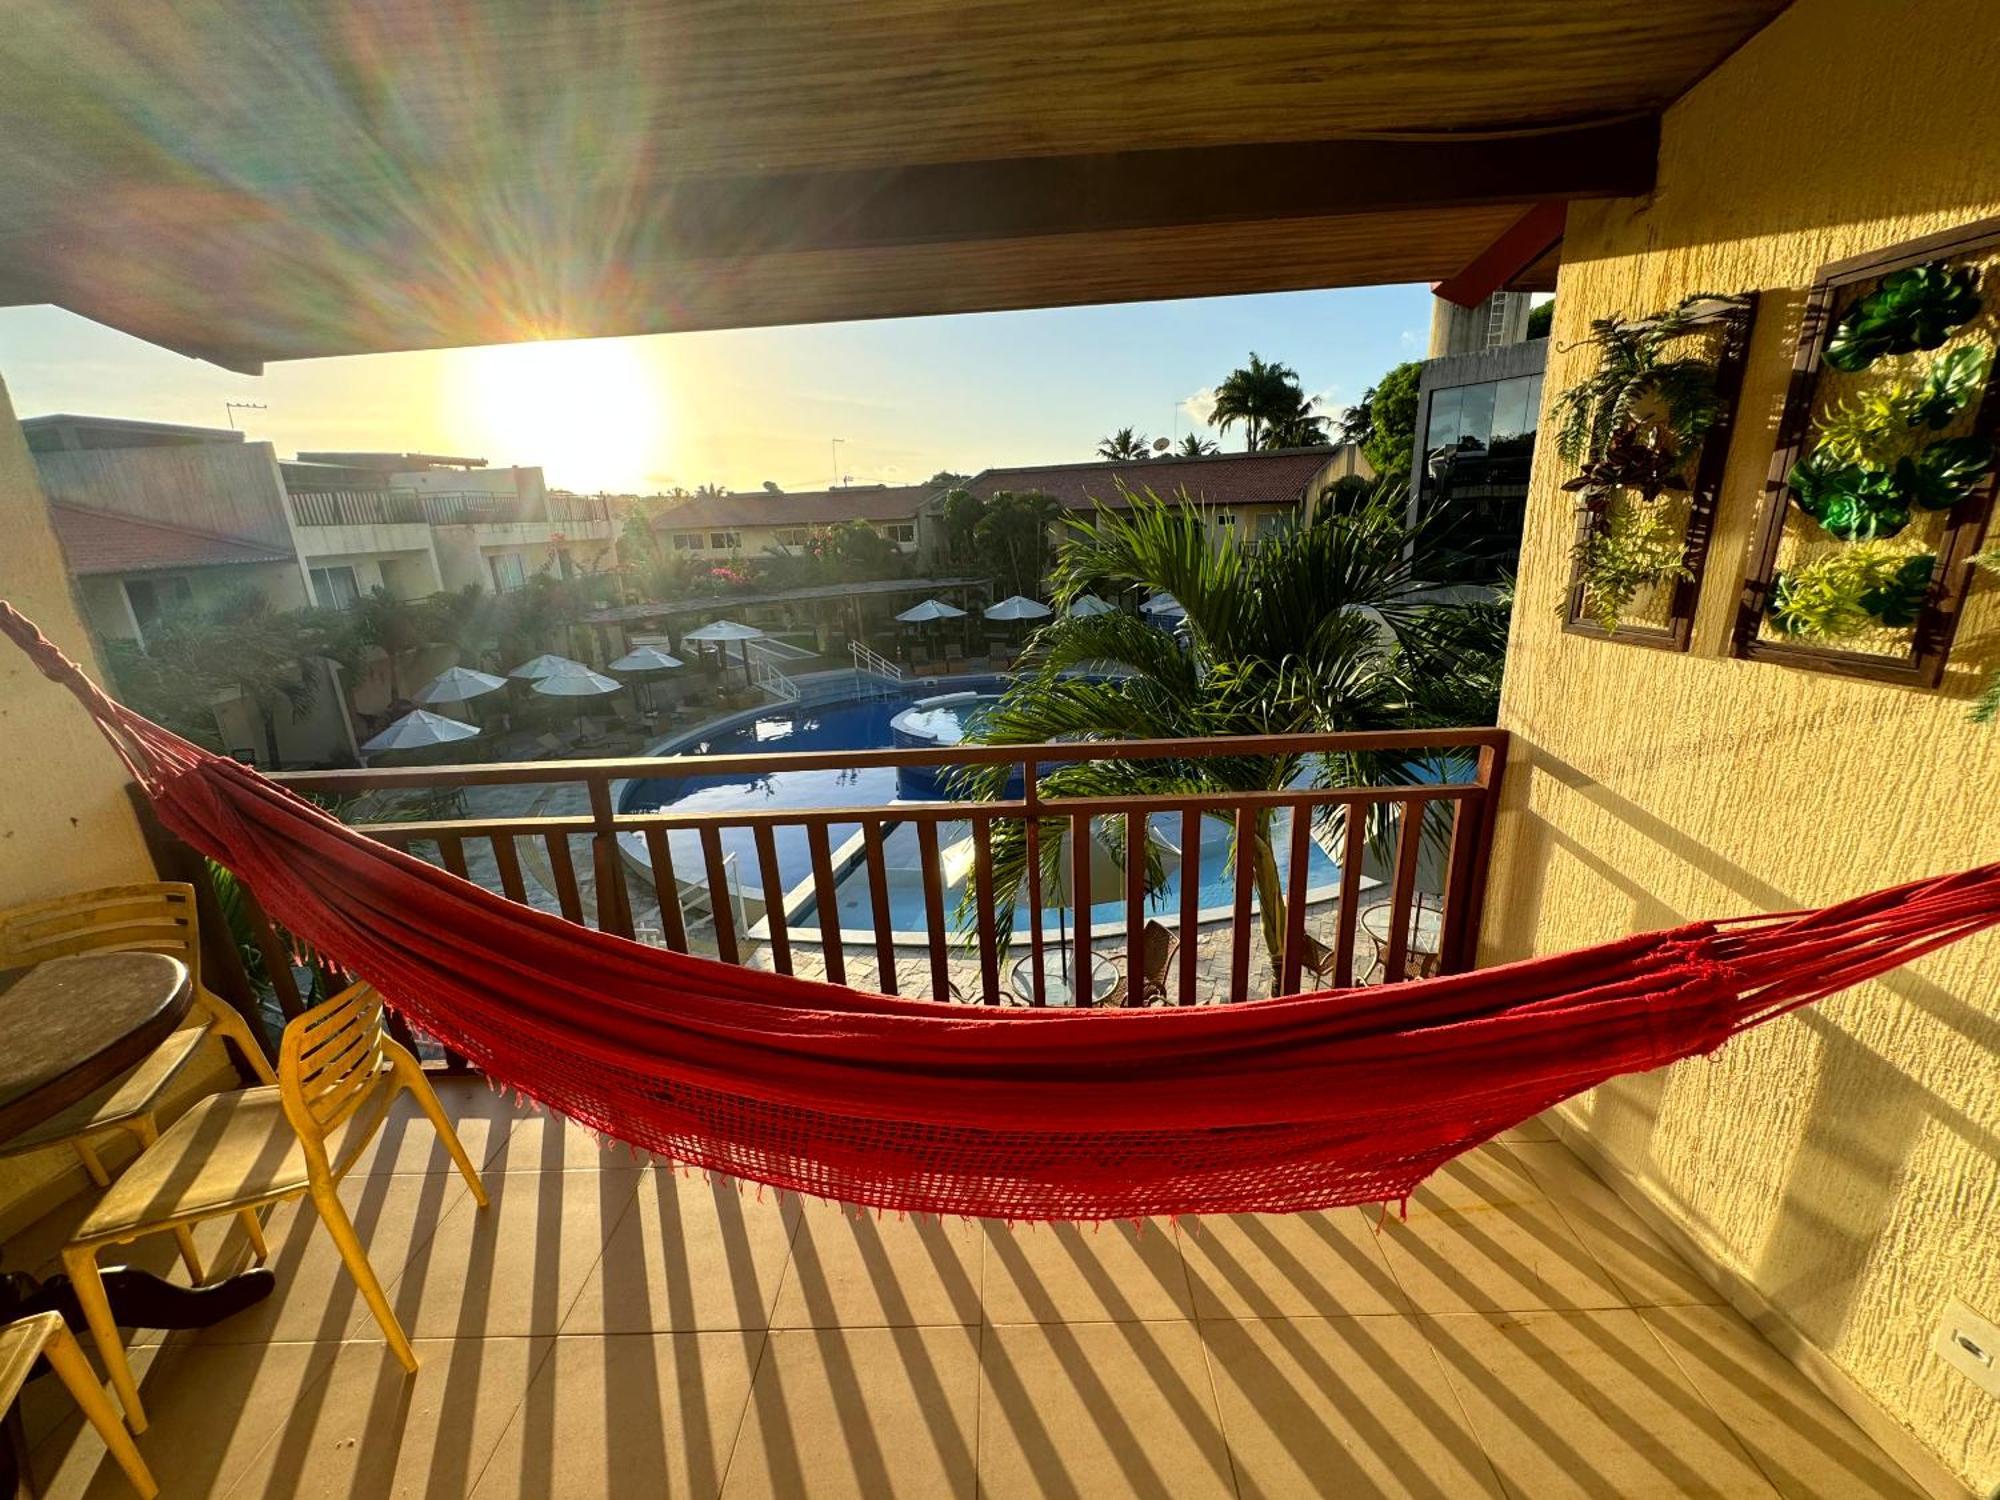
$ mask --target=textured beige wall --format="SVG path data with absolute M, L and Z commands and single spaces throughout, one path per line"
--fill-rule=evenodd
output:
M 1977 585 L 1943 691 L 1915 691 L 1726 657 L 1743 558 L 1771 453 L 1803 292 L 1821 263 L 2000 212 L 2000 142 L 1988 101 L 2000 59 L 2000 10 L 1988 0 L 1941 0 L 1890 9 L 1865 0 L 1801 0 L 1668 114 L 1658 188 L 1650 198 L 1573 206 L 1558 294 L 1554 347 L 1579 338 L 1591 316 L 1651 311 L 1694 291 L 1764 293 L 1692 652 L 1682 656 L 1563 635 L 1559 619 L 1574 521 L 1552 444 L 1538 455 L 1501 718 L 1516 733 L 1481 955 L 1491 963 L 1691 918 L 1803 906 L 2000 856 L 2000 734 L 1966 722 L 1966 698 L 2000 655 L 2000 609 L 1990 582 Z M 1981 1495 L 2000 1485 L 2000 1406 L 1929 1352 L 1943 1304 L 1955 1295 L 2000 1318 L 2000 936 L 1987 935 L 1745 1037 L 1715 1056 L 1603 1088 L 1568 1111 L 1644 1190 Z M 1583 371 L 1583 358 L 1553 352 L 1547 385 L 1551 397 Z

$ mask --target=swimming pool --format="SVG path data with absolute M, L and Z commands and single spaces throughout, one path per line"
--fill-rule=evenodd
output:
M 773 707 L 723 722 L 691 744 L 670 744 L 662 753 L 752 756 L 762 752 L 887 748 L 913 742 L 893 725 L 921 699 L 970 692 L 987 701 L 1005 685 L 1001 678 L 927 681 L 877 696 Z M 737 811 L 846 807 L 881 808 L 892 821 L 897 800 L 909 800 L 894 768 L 788 771 L 777 765 L 763 773 L 645 778 L 624 785 L 620 810 Z M 918 842 L 914 824 L 890 822 L 884 832 L 884 858 L 892 924 L 897 931 L 919 933 L 927 926 Z M 1201 909 L 1227 908 L 1233 900 L 1233 870 L 1227 854 L 1231 827 L 1225 819 L 1204 818 L 1198 863 Z M 842 929 L 872 931 L 873 915 L 866 869 L 852 853 L 836 865 L 835 895 Z M 763 887 L 754 836 L 750 829 L 726 829 L 720 840 L 733 885 L 760 907 Z M 773 849 L 783 890 L 792 893 L 811 878 L 811 853 L 804 827 L 775 828 Z M 969 835 L 969 824 L 942 824 L 938 835 L 946 869 L 945 913 L 948 924 L 964 887 L 964 859 L 953 852 Z M 699 837 L 677 830 L 668 836 L 676 873 L 682 881 L 703 878 L 705 867 Z M 1178 913 L 1182 870 L 1175 862 L 1162 889 L 1148 900 L 1149 913 Z M 1313 844 L 1307 886 L 1315 891 L 1338 883 L 1338 865 Z M 1154 836 L 1176 849 L 1182 839 L 1179 814 L 1160 814 L 1151 821 Z M 1093 928 L 1104 931 L 1123 922 L 1123 901 L 1098 904 L 1092 911 Z M 817 903 L 809 893 L 791 904 L 787 919 L 795 926 L 818 923 Z M 829 832 L 836 854 L 860 833 L 860 824 L 834 824 Z M 631 834 L 622 837 L 628 858 L 645 863 L 643 841 Z M 1060 918 L 1052 907 L 1043 918 L 1053 932 Z M 1027 913 L 1016 911 L 1016 931 L 1027 931 Z M 1289 813 L 1277 815 L 1281 848 Z M 970 705 L 961 700 L 941 706 L 957 714 Z

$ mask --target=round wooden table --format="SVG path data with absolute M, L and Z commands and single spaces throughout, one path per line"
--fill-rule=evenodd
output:
M 112 1083 L 143 1061 L 183 1021 L 192 1001 L 192 984 L 186 964 L 166 955 L 138 952 L 90 954 L 54 959 L 24 969 L 0 970 L 0 1071 L 0 1141 L 4 1141 Z

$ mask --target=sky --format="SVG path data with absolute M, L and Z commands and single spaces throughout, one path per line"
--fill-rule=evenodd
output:
M 791 491 L 842 483 L 915 483 L 938 471 L 1090 460 L 1102 436 L 1127 424 L 1152 438 L 1204 432 L 1211 389 L 1251 351 L 1292 366 L 1329 413 L 1348 405 L 1391 366 L 1426 352 L 1431 300 L 1428 287 L 1415 285 L 523 345 L 284 362 L 253 378 L 182 357 L 53 307 L 0 309 L 0 370 L 19 416 L 66 412 L 240 428 L 288 458 L 300 450 L 426 451 L 484 458 L 493 464 L 541 465 L 552 488 L 645 493 L 709 483 L 746 491 L 770 480 Z M 1226 449 L 1243 446 L 1241 429 L 1220 438 Z M 259 409 L 226 410 L 225 402 L 257 403 Z

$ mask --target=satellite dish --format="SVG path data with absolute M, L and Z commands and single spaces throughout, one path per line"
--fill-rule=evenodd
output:
M 1165 452 L 1171 445 L 1170 439 L 1164 436 L 1155 439 L 1151 445 L 1153 452 Z

